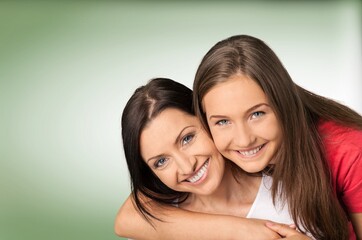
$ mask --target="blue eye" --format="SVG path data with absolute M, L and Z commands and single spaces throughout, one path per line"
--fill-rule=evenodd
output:
M 228 120 L 224 119 L 221 120 L 216 122 L 216 125 L 220 125 L 221 126 L 226 125 L 230 122 Z
M 252 113 L 251 117 L 252 119 L 261 117 L 262 116 L 266 113 L 265 112 L 259 111 Z
M 161 167 L 166 163 L 167 159 L 165 158 L 161 158 L 157 160 L 154 162 L 154 167 L 156 168 L 160 168 Z
M 187 135 L 182 139 L 181 144 L 184 145 L 189 144 L 187 143 L 191 142 L 194 137 L 194 135 L 192 134 L 188 134 L 190 135 Z

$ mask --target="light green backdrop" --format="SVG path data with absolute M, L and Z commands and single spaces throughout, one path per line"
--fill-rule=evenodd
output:
M 0 147 L 0 239 L 8 240 L 33 239 L 68 239 L 118 239 L 113 232 L 113 221 L 118 208 L 130 191 L 127 170 L 121 146 L 119 118 L 124 105 L 135 88 L 153 77 L 169 77 L 191 86 L 194 73 L 201 58 L 211 46 L 221 39 L 240 33 L 254 35 L 266 41 L 277 53 L 296 82 L 311 90 L 343 102 L 362 113 L 361 82 L 361 4 L 357 1 L 323 1 L 319 2 L 257 1 L 253 3 L 245 1 L 189 1 L 185 3 L 162 1 L 150 3 L 145 2 L 91 1 L 36 2 L 6 1 L 0 3 L 0 125 L 1 142 Z

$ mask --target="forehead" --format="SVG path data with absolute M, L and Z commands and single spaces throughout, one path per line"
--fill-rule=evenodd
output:
M 176 139 L 184 128 L 192 126 L 200 126 L 199 120 L 194 116 L 180 110 L 172 108 L 163 111 L 150 122 L 145 129 L 141 132 L 140 139 L 140 144 L 141 154 L 144 159 L 158 155 L 171 148 L 175 143 Z
M 205 112 L 216 109 L 226 111 L 230 110 L 231 111 L 243 109 L 247 109 L 257 104 L 262 103 L 267 103 L 267 98 L 265 94 L 258 84 L 253 80 L 243 75 L 239 74 L 230 77 L 225 81 L 214 86 L 204 97 L 202 102 Z

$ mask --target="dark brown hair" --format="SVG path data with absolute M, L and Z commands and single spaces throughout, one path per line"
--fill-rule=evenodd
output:
M 196 115 L 200 118 L 205 128 L 208 129 L 206 117 L 202 107 L 203 97 L 217 84 L 226 81 L 230 77 L 236 74 L 242 74 L 249 77 L 257 83 L 265 93 L 282 129 L 282 142 L 280 148 L 275 157 L 277 164 L 272 167 L 273 184 L 272 189 L 273 199 L 279 197 L 287 202 L 295 223 L 309 232 L 317 239 L 348 239 L 348 232 L 347 217 L 333 192 L 328 164 L 324 156 L 324 151 L 320 136 L 317 130 L 318 122 L 322 120 L 331 120 L 347 126 L 362 129 L 362 119 L 360 115 L 351 109 L 332 100 L 312 93 L 295 84 L 276 55 L 262 40 L 246 35 L 240 35 L 231 37 L 219 42 L 211 48 L 203 58 L 196 73 L 193 87 L 194 93 L 193 97 Z
M 142 197 L 144 196 L 155 201 L 155 203 L 164 204 L 176 204 L 180 203 L 186 199 L 188 195 L 187 193 L 179 192 L 173 190 L 166 186 L 152 171 L 142 158 L 140 151 L 140 136 L 145 127 L 164 110 L 170 108 L 178 109 L 193 116 L 194 114 L 192 107 L 192 90 L 183 85 L 170 79 L 162 78 L 151 79 L 146 85 L 137 88 L 127 103 L 123 111 L 121 120 L 123 147 L 129 171 L 133 201 L 137 208 L 148 221 L 152 218 L 160 219 L 151 214 Z

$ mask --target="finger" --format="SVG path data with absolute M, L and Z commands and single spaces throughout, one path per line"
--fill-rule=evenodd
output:
M 299 233 L 294 229 L 289 227 L 289 226 L 281 224 L 270 222 L 266 222 L 266 226 L 276 232 L 280 235 L 284 237 L 289 237 Z
M 294 224 L 289 224 L 288 226 L 293 229 L 296 229 L 296 225 Z

